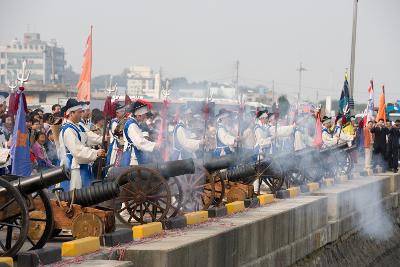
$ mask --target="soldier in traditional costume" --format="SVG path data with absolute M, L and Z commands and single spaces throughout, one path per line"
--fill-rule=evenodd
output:
M 190 131 L 188 128 L 188 123 L 193 120 L 192 111 L 189 107 L 183 106 L 180 111 L 183 118 L 179 120 L 174 129 L 172 135 L 173 135 L 172 144 L 173 145 L 172 160 L 179 160 L 191 158 L 196 158 L 195 152 L 197 151 L 204 142 L 201 140 L 191 138 Z
M 123 142 L 123 132 L 122 134 L 123 127 L 126 121 L 125 119 L 126 113 L 126 106 L 125 106 L 118 103 L 116 105 L 116 117 L 111 120 L 111 126 L 109 131 L 110 133 L 110 143 L 109 148 L 107 152 L 107 166 L 111 165 L 118 166 L 120 165 L 120 162 L 116 162 L 117 158 L 117 157 L 121 152 L 122 154 Z
M 140 123 L 143 123 L 147 118 L 147 114 L 152 105 L 142 100 L 138 100 L 131 104 L 127 111 L 131 113 L 131 115 L 125 124 L 123 132 L 124 142 L 124 148 L 122 162 L 121 166 L 126 166 L 143 164 L 147 163 L 144 155 L 144 151 L 151 152 L 158 149 L 159 145 L 146 139 L 140 126 Z
M 271 128 L 272 128 L 269 124 L 269 117 L 273 115 L 271 112 L 269 115 L 268 110 L 259 110 L 256 114 L 257 122 L 254 129 L 255 137 L 255 144 L 254 151 L 255 159 L 263 159 L 266 154 L 272 154 L 272 143 L 274 138 L 271 132 Z
M 90 131 L 93 127 L 93 124 L 91 119 L 92 113 L 90 107 L 90 102 L 88 101 L 83 101 L 79 103 L 82 105 L 82 109 L 83 111 L 81 120 L 79 124 L 80 125 L 86 129 L 86 131 Z
M 213 153 L 214 157 L 219 157 L 233 153 L 235 144 L 239 139 L 239 137 L 236 137 L 230 133 L 227 126 L 231 120 L 234 114 L 230 111 L 223 109 L 221 109 L 215 118 L 217 118 L 216 137 L 216 147 Z
M 66 190 L 79 189 L 86 186 L 89 186 L 92 181 L 90 164 L 94 162 L 99 157 L 104 157 L 106 152 L 102 149 L 98 149 L 98 150 L 90 148 L 87 144 L 89 139 L 95 139 L 100 138 L 100 140 L 92 140 L 92 142 L 101 142 L 101 137 L 94 134 L 85 134 L 79 124 L 81 120 L 82 108 L 81 103 L 74 99 L 69 99 L 63 110 L 67 118 L 65 124 L 61 127 L 59 140 L 60 144 L 61 164 L 67 167 L 71 173 L 71 180 L 68 182 L 64 182 L 60 185 Z
M 322 137 L 323 147 L 327 147 L 332 146 L 338 144 L 338 137 L 331 132 L 332 121 L 330 117 L 324 116 L 322 120 L 322 126 L 323 124 L 322 131 Z

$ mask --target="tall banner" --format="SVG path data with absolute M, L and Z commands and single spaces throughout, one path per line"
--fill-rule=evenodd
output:
M 85 49 L 84 54 L 84 59 L 81 72 L 80 78 L 77 85 L 78 92 L 77 95 L 77 99 L 81 101 L 90 101 L 91 76 L 92 66 L 92 26 L 87 40 Z
M 12 174 L 20 176 L 27 176 L 31 175 L 32 169 L 32 163 L 30 157 L 30 152 L 29 135 L 26 124 L 26 114 L 27 108 L 25 96 L 23 92 L 24 87 L 20 87 L 15 99 L 16 108 L 17 112 L 12 137 L 11 153 L 12 165 Z

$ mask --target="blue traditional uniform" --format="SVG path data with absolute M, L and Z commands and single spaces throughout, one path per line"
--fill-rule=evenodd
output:
M 147 164 L 145 156 L 143 151 L 152 152 L 155 146 L 155 143 L 147 140 L 143 137 L 143 133 L 141 129 L 139 124 L 135 118 L 129 117 L 124 127 L 123 133 L 124 137 L 124 149 L 122 159 L 121 166 L 137 165 L 142 164 Z
M 177 136 L 177 132 L 179 128 L 186 129 L 184 124 L 183 122 L 179 122 L 175 127 L 172 134 L 173 138 L 173 150 L 171 158 L 171 160 L 186 159 L 191 158 L 192 156 L 192 154 L 186 150 L 185 149 L 179 141 Z
M 111 127 L 110 132 L 112 136 L 112 140 L 109 146 L 107 153 L 107 158 L 106 165 L 108 166 L 115 163 L 115 158 L 119 145 L 119 138 L 115 133 L 115 129 L 118 124 L 118 119 L 115 118 L 111 120 Z
M 83 132 L 81 127 L 76 125 L 71 122 L 67 122 L 62 126 L 60 131 L 63 142 L 61 143 L 65 144 L 65 133 L 67 129 L 71 129 L 76 135 L 79 141 L 83 145 L 85 145 L 86 138 L 83 138 Z M 84 187 L 89 186 L 92 179 L 91 174 L 91 169 L 89 164 L 79 164 L 80 177 L 81 181 L 81 186 Z M 67 169 L 71 170 L 74 156 L 64 144 L 66 156 L 65 157 L 64 165 Z M 61 187 L 68 192 L 70 189 L 70 181 L 65 181 L 61 183 Z M 73 188 L 77 188 L 74 185 Z
M 220 123 L 218 123 L 216 133 L 216 148 L 213 153 L 214 157 L 220 157 L 220 156 L 232 154 L 232 150 L 229 148 L 234 144 L 234 140 L 235 141 L 233 136 L 229 136 L 230 142 L 226 142 L 226 141 L 221 139 L 220 134 L 221 131 L 228 133 L 228 131 L 225 126 Z
M 269 125 L 265 125 L 256 124 L 255 128 L 254 128 L 256 143 L 254 149 L 254 155 L 255 155 L 254 159 L 257 160 L 260 156 L 264 156 L 268 154 L 271 154 L 272 151 L 271 146 L 272 142 L 271 140 L 272 134 L 271 136 L 270 130 L 271 126 Z M 257 132 L 262 132 L 258 135 Z

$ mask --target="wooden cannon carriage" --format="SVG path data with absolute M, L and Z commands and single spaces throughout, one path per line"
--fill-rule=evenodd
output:
M 23 247 L 27 249 L 35 249 L 43 247 L 47 241 L 52 236 L 54 220 L 53 209 L 48 194 L 44 189 L 68 179 L 69 175 L 61 166 L 29 177 L 22 177 L 9 175 L 0 177 L 0 256 L 15 256 L 17 252 L 21 249 L 25 242 L 29 240 L 29 245 Z

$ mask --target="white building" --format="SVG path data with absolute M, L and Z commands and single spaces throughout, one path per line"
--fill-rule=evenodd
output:
M 133 96 L 137 96 L 147 98 L 153 98 L 160 99 L 161 82 L 161 78 L 160 73 L 154 73 L 150 66 L 131 66 L 130 71 L 127 75 L 127 91 L 128 95 Z
M 9 44 L 0 48 L 0 83 L 4 84 L 9 80 L 16 79 L 17 72 L 21 67 L 23 61 L 26 60 L 28 69 L 31 71 L 30 80 L 31 84 L 43 84 L 62 83 L 65 63 L 64 54 L 64 48 L 57 46 L 57 42 L 53 39 L 48 42 L 41 40 L 39 33 L 25 33 L 23 42 L 15 39 Z

